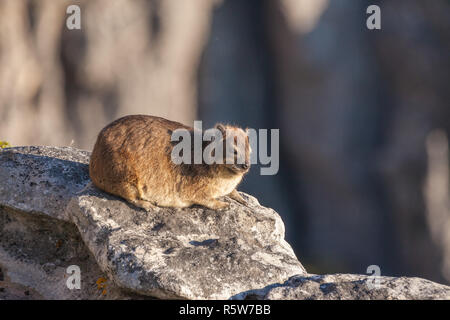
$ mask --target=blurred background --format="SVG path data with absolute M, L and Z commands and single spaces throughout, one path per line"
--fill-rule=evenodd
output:
M 60 0 L 0 0 L 0 139 L 14 145 L 42 145 L 71 146 L 91 150 L 100 129 L 113 120 L 126 114 L 151 114 L 192 125 L 194 119 L 204 120 L 204 128 L 221 121 L 254 128 L 280 128 L 280 170 L 276 176 L 261 176 L 255 166 L 239 189 L 257 197 L 261 203 L 278 211 L 286 224 L 286 238 L 310 273 L 365 273 L 369 265 L 379 265 L 382 275 L 419 276 L 442 283 L 450 284 L 450 216 L 448 135 L 450 128 L 450 0 L 394 0 L 389 1 L 341 0 Z M 381 6 L 381 30 L 368 30 L 366 9 L 371 3 Z M 73 3 L 81 7 L 81 30 L 68 30 L 66 8 Z

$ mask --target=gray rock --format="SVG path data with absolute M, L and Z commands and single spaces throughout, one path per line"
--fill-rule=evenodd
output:
M 21 147 L 4 149 L 0 151 L 0 204 L 14 209 L 33 214 L 42 214 L 59 219 L 70 221 L 65 215 L 64 209 L 74 193 L 80 190 L 90 181 L 87 164 L 89 160 L 89 152 L 67 147 Z
M 369 289 L 367 285 L 368 276 L 342 274 L 317 276 L 308 274 L 284 239 L 284 225 L 279 215 L 271 209 L 260 206 L 255 198 L 242 193 L 247 202 L 245 206 L 225 197 L 232 204 L 229 210 L 218 212 L 198 206 L 186 209 L 163 208 L 150 212 L 139 209 L 120 199 L 104 193 L 91 185 L 88 174 L 89 153 L 71 148 L 37 147 L 0 149 L 0 299 L 129 299 L 162 298 L 219 299 L 450 299 L 450 287 L 417 278 L 380 277 L 380 288 Z M 69 290 L 66 285 L 68 275 L 66 271 L 69 265 L 80 266 L 82 281 L 81 290 Z M 107 281 L 105 291 L 96 285 L 100 277 Z
M 43 147 L 20 147 L 0 150 L 0 299 L 141 299 L 145 297 L 125 292 L 114 284 L 100 268 L 89 250 L 83 242 L 75 225 L 69 222 L 65 214 L 65 207 L 74 193 L 82 189 L 89 181 L 87 167 L 89 156 L 88 152 L 71 148 Z M 69 275 L 65 272 L 70 265 L 78 265 L 81 271 L 81 290 L 71 290 L 65 285 Z M 97 286 L 96 281 L 103 277 L 106 285 L 105 291 Z
M 94 187 L 89 187 L 71 201 L 67 211 L 77 226 L 84 241 L 93 253 L 101 268 L 121 287 L 129 289 L 135 292 L 161 298 L 218 299 L 226 299 L 242 293 L 241 298 L 245 298 L 246 291 L 263 287 L 273 283 L 287 280 L 291 275 L 307 273 L 284 239 L 284 225 L 279 215 L 273 210 L 260 206 L 256 199 L 245 194 L 240 193 L 247 201 L 246 207 L 229 199 L 224 200 L 232 203 L 230 209 L 222 212 L 213 211 L 199 206 L 186 209 L 161 208 L 157 211 L 147 212 L 114 197 L 105 194 Z
M 115 285 L 99 267 L 95 259 L 81 239 L 77 229 L 73 224 L 43 215 L 34 215 L 5 207 L 0 206 L 0 299 L 119 299 L 142 298 L 125 292 Z M 67 268 L 72 265 L 80 266 L 81 284 L 81 289 L 69 289 L 66 283 L 70 274 L 67 273 Z M 100 288 L 96 283 L 99 278 L 104 278 L 106 288 Z
M 344 274 L 332 274 L 328 275 L 311 275 L 305 276 L 299 275 L 291 278 L 281 285 L 274 285 L 258 292 L 254 293 L 256 297 L 270 300 L 373 300 L 416 300 L 439 299 L 450 299 L 450 287 L 420 278 L 396 277 L 387 277 L 381 276 L 377 278 L 379 283 L 374 282 L 374 278 L 366 275 Z
M 22 147 L 2 150 L 0 154 L 0 203 L 3 207 L 3 230 L 10 228 L 9 220 L 19 217 L 22 221 L 12 224 L 21 228 L 31 223 L 34 228 L 25 228 L 24 232 L 4 233 L 0 243 L 5 252 L 1 260 L 6 270 L 34 270 L 15 277 L 16 283 L 35 286 L 40 294 L 45 293 L 55 282 L 50 281 L 46 275 L 58 272 L 62 276 L 69 263 L 80 265 L 82 261 L 91 259 L 86 269 L 95 271 L 91 282 L 103 272 L 119 287 L 131 292 L 162 298 L 228 298 L 250 290 L 264 287 L 272 283 L 284 281 L 294 274 L 304 274 L 305 270 L 284 238 L 284 225 L 278 214 L 271 209 L 260 206 L 255 198 L 242 194 L 248 201 L 248 206 L 243 206 L 233 201 L 229 211 L 217 212 L 198 207 L 183 210 L 165 209 L 149 213 L 135 207 L 120 199 L 108 195 L 89 185 L 88 166 L 89 153 L 71 148 L 37 147 Z M 59 253 L 67 256 L 62 257 L 53 251 L 54 240 L 59 237 L 69 244 Z M 32 262 L 22 262 L 23 251 Z M 68 289 L 60 278 L 58 285 L 63 290 Z M 55 295 L 72 298 L 72 296 L 55 291 Z M 73 221 L 81 233 L 76 232 L 75 226 L 64 221 Z M 44 237 L 38 233 L 45 229 L 47 233 Z M 48 299 L 56 296 L 42 294 Z M 51 285 L 42 288 L 43 282 Z M 82 298 L 93 297 L 87 293 Z M 42 228 L 51 224 L 54 228 Z M 85 243 L 91 252 L 86 251 Z

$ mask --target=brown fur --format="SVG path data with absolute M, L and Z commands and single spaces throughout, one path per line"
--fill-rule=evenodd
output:
M 247 134 L 240 128 L 218 124 L 216 128 L 222 130 L 224 139 L 229 132 L 245 138 L 245 165 L 227 164 L 185 164 L 177 165 L 172 162 L 171 155 L 173 144 L 170 140 L 172 131 L 182 127 L 192 132 L 193 129 L 182 124 L 157 117 L 142 115 L 134 115 L 121 118 L 108 125 L 100 132 L 92 153 L 89 168 L 90 176 L 95 186 L 109 193 L 122 197 L 137 206 L 148 210 L 157 206 L 182 208 L 197 204 L 213 209 L 223 209 L 228 207 L 227 203 L 216 198 L 227 195 L 240 202 L 245 202 L 235 188 L 240 182 L 243 176 L 249 169 L 250 148 Z M 224 159 L 226 154 L 224 150 Z

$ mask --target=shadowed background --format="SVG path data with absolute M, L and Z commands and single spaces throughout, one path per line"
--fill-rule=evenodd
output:
M 261 203 L 278 211 L 286 224 L 286 237 L 309 272 L 326 273 L 347 272 L 364 273 L 370 264 L 380 265 L 382 275 L 418 276 L 443 283 L 450 283 L 450 224 L 448 134 L 450 127 L 449 89 L 450 77 L 450 2 L 445 0 L 422 1 L 418 0 L 366 1 L 342 0 L 138 0 L 134 1 L 116 0 L 1 0 L 0 5 L 0 139 L 15 145 L 66 145 L 91 150 L 100 129 L 113 120 L 127 114 L 151 114 L 192 125 L 195 119 L 203 120 L 205 127 L 221 121 L 254 128 L 280 128 L 280 170 L 276 176 L 260 176 L 258 166 L 254 168 L 239 189 L 257 196 Z M 372 4 L 380 4 L 382 30 L 372 32 L 366 28 L 366 8 Z M 73 3 L 81 7 L 81 30 L 68 30 L 66 8 Z

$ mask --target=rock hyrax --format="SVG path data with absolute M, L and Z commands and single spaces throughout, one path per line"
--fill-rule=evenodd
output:
M 91 156 L 89 168 L 90 176 L 95 186 L 111 194 L 122 197 L 136 206 L 149 210 L 156 206 L 182 208 L 197 204 L 216 210 L 228 208 L 228 203 L 217 199 L 227 195 L 238 202 L 246 203 L 235 189 L 250 168 L 250 146 L 247 132 L 237 127 L 219 124 L 215 126 L 222 134 L 223 150 L 233 142 L 234 161 L 228 162 L 208 164 L 176 164 L 172 161 L 171 154 L 175 142 L 171 141 L 171 135 L 174 130 L 183 128 L 188 130 L 191 135 L 194 129 L 185 125 L 158 117 L 143 115 L 131 115 L 119 119 L 106 126 L 99 134 Z M 245 160 L 239 165 L 235 158 L 238 152 L 245 155 Z M 244 140 L 245 144 L 237 144 L 235 139 L 226 139 L 231 134 Z M 228 153 L 223 151 L 224 161 Z M 201 148 L 205 147 L 204 141 Z

